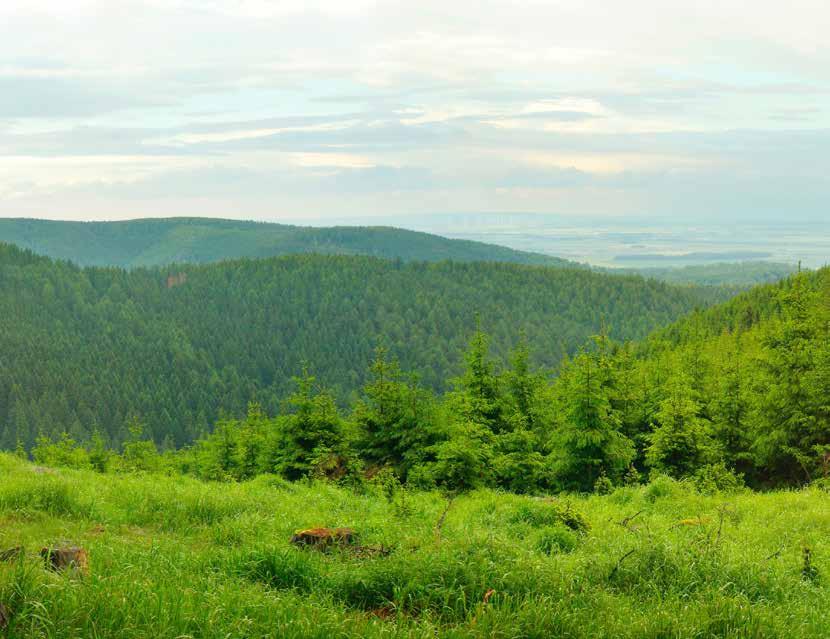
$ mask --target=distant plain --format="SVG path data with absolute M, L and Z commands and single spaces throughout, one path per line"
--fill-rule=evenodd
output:
M 796 264 L 800 261 L 805 267 L 816 268 L 825 265 L 830 254 L 830 220 L 792 221 L 723 221 L 691 222 L 652 218 L 648 220 L 618 217 L 574 217 L 536 214 L 454 214 L 406 218 L 402 217 L 375 219 L 373 223 L 380 223 L 436 233 L 447 237 L 488 242 L 520 250 L 543 253 L 598 266 L 636 268 L 680 266 L 758 260 Z

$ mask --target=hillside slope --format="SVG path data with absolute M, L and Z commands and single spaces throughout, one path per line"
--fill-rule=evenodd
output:
M 830 474 L 830 279 L 830 268 L 811 272 L 801 272 L 782 282 L 755 288 L 723 304 L 697 312 L 651 334 L 648 339 L 619 354 L 615 363 L 624 376 L 624 423 L 628 436 L 639 443 L 646 465 L 680 477 L 708 464 L 722 462 L 745 476 L 754 485 L 807 482 Z
M 244 257 L 257 258 L 302 253 L 364 255 L 409 261 L 491 261 L 543 265 L 576 265 L 560 258 L 515 250 L 500 246 L 465 240 L 455 240 L 429 234 L 388 227 L 341 227 L 315 228 L 256 222 L 201 218 L 168 218 L 164 219 L 142 219 L 120 222 L 78 222 L 20 219 L 0 219 L 0 242 L 8 242 L 52 258 L 69 260 L 83 266 L 115 266 L 128 267 L 165 265 L 177 262 L 204 263 Z
M 482 326 L 493 335 L 493 353 L 502 359 L 523 331 L 534 346 L 539 365 L 552 366 L 606 324 L 618 339 L 635 339 L 717 298 L 717 291 L 674 287 L 638 277 L 613 276 L 584 270 L 488 263 L 402 263 L 364 257 L 302 255 L 184 267 L 172 273 L 158 269 L 81 268 L 66 262 L 56 262 L 7 245 L 0 248 L 0 446 L 13 447 L 18 439 L 29 445 L 38 433 L 68 430 L 81 438 L 97 427 L 121 441 L 130 415 L 144 418 L 158 442 L 169 436 L 175 444 L 183 444 L 213 424 L 221 409 L 239 415 L 253 398 L 275 413 L 291 381 L 305 364 L 343 399 L 362 385 L 375 345 L 385 342 L 405 370 L 416 372 L 426 386 L 441 390 L 449 377 L 461 371 L 461 354 L 479 316 Z

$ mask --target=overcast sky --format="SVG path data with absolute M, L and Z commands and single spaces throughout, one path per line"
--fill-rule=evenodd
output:
M 428 0 L 393 2 L 298 0 L 1 0 L 0 5 L 0 216 L 102 219 L 170 215 L 203 215 L 279 220 L 284 219 L 461 212 L 518 211 L 584 215 L 734 218 L 784 216 L 791 220 L 830 216 L 830 4 L 825 0 L 553 0 L 546 1 Z

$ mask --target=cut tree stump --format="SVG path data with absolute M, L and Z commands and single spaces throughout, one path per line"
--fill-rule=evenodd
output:
M 0 552 L 0 562 L 6 562 L 6 563 L 14 561 L 21 557 L 24 553 L 24 548 L 21 546 L 14 546 L 16 547 L 9 548 Z
M 356 533 L 350 528 L 315 528 L 298 531 L 291 537 L 291 543 L 298 546 L 305 547 L 311 547 L 320 550 L 325 550 L 334 547 L 346 547 L 354 545 L 357 539 Z
M 46 564 L 46 567 L 55 571 L 61 571 L 69 569 L 74 570 L 81 574 L 86 575 L 89 571 L 87 550 L 80 547 L 66 546 L 52 548 L 46 547 L 42 548 L 40 553 Z

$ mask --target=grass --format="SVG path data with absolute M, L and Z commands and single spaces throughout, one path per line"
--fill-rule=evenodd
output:
M 63 470 L 43 473 L 13 457 L 0 454 L 0 550 L 21 545 L 27 550 L 23 559 L 0 565 L 0 601 L 11 618 L 6 637 L 121 637 L 125 638 L 330 637 L 826 637 L 830 590 L 830 494 L 816 490 L 707 496 L 668 480 L 646 487 L 617 489 L 612 495 L 542 499 L 482 491 L 455 498 L 438 535 L 434 529 L 448 502 L 438 493 L 408 493 L 388 500 L 378 488 L 357 492 L 325 484 L 289 484 L 268 476 L 243 484 L 207 484 L 188 478 L 147 475 L 103 476 L 90 472 Z M 361 544 L 391 547 L 390 555 L 362 557 L 346 551 L 324 554 L 292 547 L 288 540 L 295 530 L 314 526 L 349 526 L 359 531 Z M 63 542 L 81 545 L 90 552 L 89 576 L 46 572 L 36 554 L 42 546 Z M 804 567 L 804 547 L 811 549 L 809 571 Z

